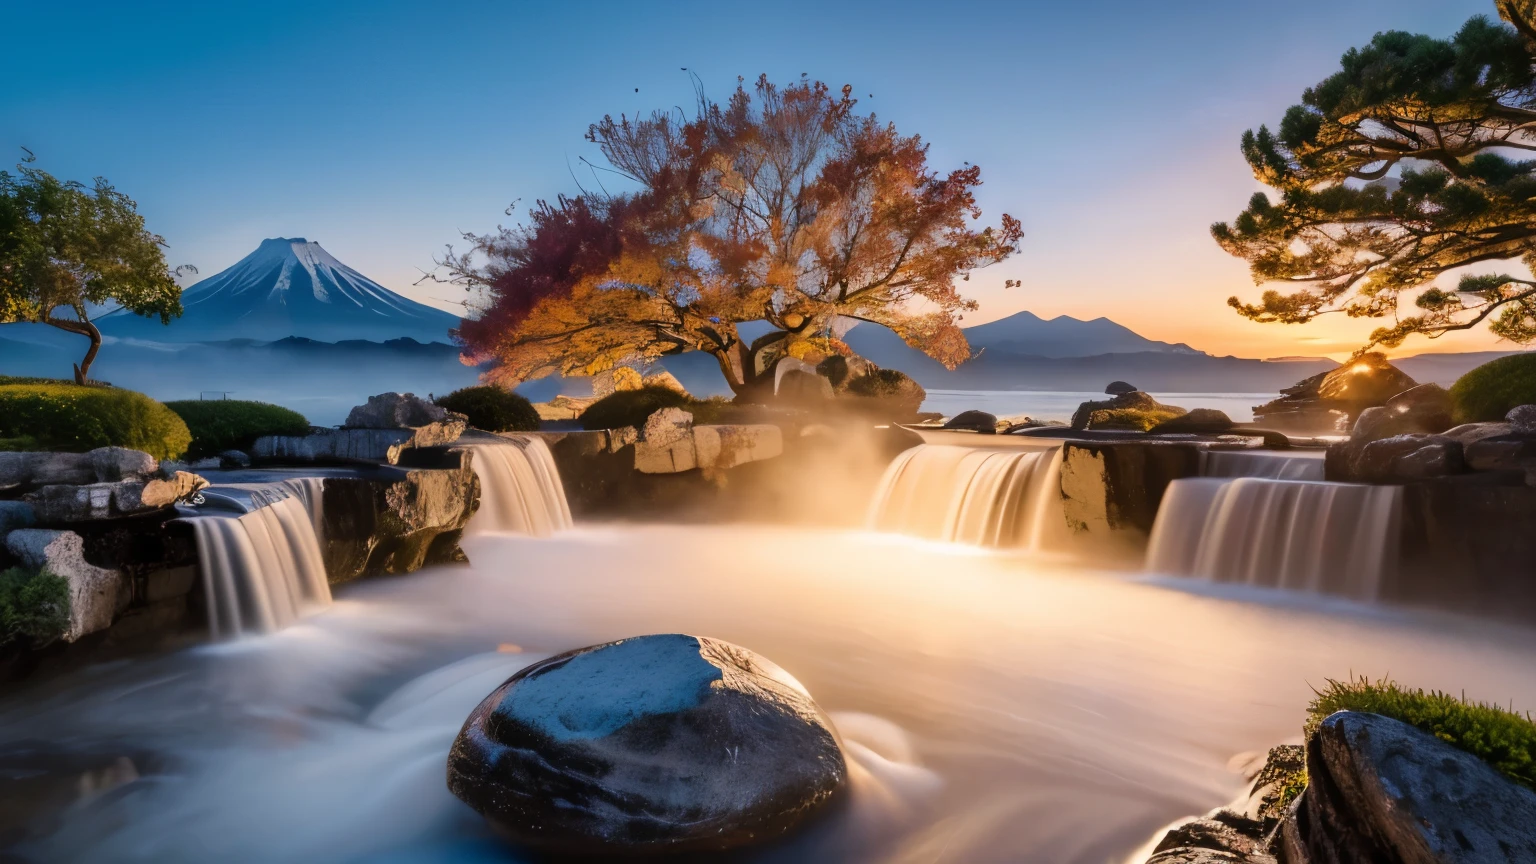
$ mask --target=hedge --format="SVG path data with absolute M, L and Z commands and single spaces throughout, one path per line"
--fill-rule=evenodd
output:
M 540 419 L 536 410 L 527 399 L 516 393 L 494 386 L 473 386 L 458 390 L 436 399 L 436 404 L 448 410 L 465 415 L 470 425 L 476 428 L 491 432 L 538 431 Z
M 158 459 L 178 458 L 191 442 L 192 435 L 181 418 L 163 404 L 134 391 L 98 386 L 84 386 L 63 382 L 0 384 L 0 440 L 6 440 L 6 446 L 81 452 L 105 446 L 119 446 L 144 451 Z
M 191 432 L 191 444 L 186 453 L 187 458 L 195 459 L 214 456 L 227 450 L 250 450 L 257 438 L 269 435 L 303 436 L 309 432 L 310 424 L 304 416 L 287 408 L 262 402 L 242 400 L 185 400 L 165 403 L 167 407 L 182 419 Z
M 1511 355 L 1494 360 L 1470 370 L 1454 383 L 1450 391 L 1454 403 L 1456 423 L 1501 421 L 1512 408 L 1526 404 L 1536 404 L 1536 352 Z
M 691 402 L 690 397 L 669 388 L 657 386 L 648 386 L 635 390 L 617 391 L 593 403 L 582 413 L 580 420 L 584 429 L 589 430 L 616 429 L 631 426 L 640 427 L 651 414 L 660 409 L 670 407 L 687 408 Z
M 18 568 L 10 568 L 0 573 L 0 646 L 23 639 L 33 647 L 40 647 L 62 637 L 68 625 L 70 596 L 67 581 L 45 570 L 36 572 Z

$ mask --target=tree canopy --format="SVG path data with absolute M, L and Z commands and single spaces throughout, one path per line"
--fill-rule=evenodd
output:
M 1301 323 L 1337 310 L 1353 317 L 1396 319 L 1371 333 L 1370 345 L 1397 346 L 1414 333 L 1433 337 L 1487 323 L 1495 334 L 1523 344 L 1536 340 L 1536 281 L 1523 275 L 1463 275 L 1454 291 L 1430 284 L 1443 274 L 1481 262 L 1519 260 L 1529 270 L 1536 262 L 1536 162 L 1518 157 L 1536 148 L 1536 0 L 1497 0 L 1502 22 L 1474 16 L 1449 40 L 1390 30 L 1342 56 L 1340 70 L 1304 92 L 1301 103 L 1288 109 L 1275 132 L 1265 126 L 1242 135 L 1241 148 L 1257 179 L 1277 191 L 1278 202 L 1260 191 L 1233 222 L 1212 225 L 1213 236 L 1225 250 L 1248 261 L 1256 283 L 1287 282 L 1289 290 L 1266 290 L 1256 305 L 1233 297 L 1228 301 L 1241 315 L 1262 322 Z
M 0 323 L 41 322 L 88 337 L 90 343 L 82 362 L 74 368 L 77 382 L 85 383 L 101 343 L 101 335 L 89 318 L 89 309 L 114 302 L 136 314 L 159 317 L 164 323 L 181 313 L 180 289 L 164 259 L 162 238 L 148 231 L 134 201 L 98 177 L 90 188 L 80 183 L 61 181 L 34 166 L 31 154 L 14 172 L 0 171 Z
M 469 359 L 497 361 L 490 377 L 509 384 L 551 373 L 592 374 L 618 365 L 692 351 L 711 353 L 737 394 L 749 393 L 778 358 L 846 351 L 836 336 L 839 317 L 889 326 L 910 344 L 952 367 L 970 355 L 957 319 L 976 305 L 957 290 L 972 270 L 1005 259 L 1023 236 L 1019 221 L 1005 214 L 999 227 L 975 227 L 980 169 L 970 164 L 943 174 L 929 167 L 927 144 L 856 110 L 850 87 L 835 93 L 822 83 L 803 79 L 781 89 L 763 76 L 750 89 L 740 84 L 723 105 L 699 94 L 694 117 L 659 110 L 646 118 L 605 117 L 587 131 L 606 161 L 597 183 L 623 184 L 634 191 L 588 192 L 535 205 L 525 225 L 467 237 L 470 249 L 440 259 L 450 281 L 485 290 L 486 307 L 457 331 Z M 771 324 L 773 332 L 746 345 L 736 325 L 759 319 Z

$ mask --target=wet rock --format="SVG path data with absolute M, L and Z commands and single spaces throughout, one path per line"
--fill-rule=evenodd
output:
M 1196 408 L 1184 414 L 1162 422 L 1155 426 L 1149 431 L 1155 434 L 1220 434 L 1230 431 L 1235 425 L 1228 415 L 1218 409 Z
M 1382 585 L 1381 601 L 1467 612 L 1506 619 L 1525 625 L 1536 624 L 1536 580 L 1531 579 L 1531 566 L 1519 564 L 1536 560 L 1536 488 L 1525 485 L 1522 473 L 1482 472 L 1406 484 L 1402 492 L 1401 543 L 1395 577 Z
M 1200 475 L 1200 451 L 1194 444 L 1152 439 L 1135 441 L 1099 442 L 1067 441 L 1062 449 L 1061 488 L 1064 517 L 1073 534 L 1086 535 L 1109 555 L 1141 556 L 1166 489 L 1173 480 Z
M 463 416 L 448 411 L 435 403 L 408 393 L 402 394 L 389 392 L 370 397 L 364 405 L 354 407 L 349 413 L 344 426 L 348 428 L 371 429 L 411 429 L 437 423 L 447 423 L 455 419 L 464 420 Z
M 1395 396 L 1416 387 L 1417 382 L 1391 365 L 1381 353 L 1371 353 L 1324 373 L 1310 377 L 1289 388 L 1282 389 L 1280 397 L 1254 409 L 1255 423 L 1273 429 L 1322 434 L 1335 433 L 1352 428 L 1355 421 L 1366 408 L 1382 406 Z
M 1451 428 L 1442 433 L 1446 437 L 1460 442 L 1464 448 L 1476 442 L 1490 438 L 1512 434 L 1513 429 L 1509 423 L 1497 422 L 1495 423 L 1472 423 L 1459 425 Z
M 451 750 L 448 762 L 448 787 L 512 841 L 563 854 L 663 854 L 735 848 L 777 839 L 826 806 L 846 785 L 847 769 L 835 730 L 801 685 L 772 663 L 740 647 L 711 639 L 676 634 L 638 637 L 569 652 L 524 669 L 491 694 L 470 715 Z
M 1169 831 L 1155 849 L 1147 864 L 1275 864 L 1276 858 L 1269 853 L 1260 824 L 1223 810 L 1204 818 L 1192 820 Z
M 1510 410 L 1506 416 L 1506 422 L 1511 426 L 1511 431 L 1521 434 L 1536 435 L 1536 405 L 1521 405 Z
M 1138 392 L 1139 388 L 1124 381 L 1114 381 L 1105 387 L 1104 392 L 1109 395 L 1116 396 L 1133 392 Z
M 1326 471 L 1329 478 L 1349 482 L 1392 483 L 1458 474 L 1464 470 L 1463 449 L 1460 442 L 1444 436 L 1419 434 L 1403 434 L 1363 443 L 1351 441 L 1331 445 L 1327 455 Z
M 251 457 L 246 453 L 239 450 L 230 450 L 222 452 L 218 456 L 221 467 L 225 469 L 237 469 L 249 467 L 251 464 Z
M 68 627 L 62 638 L 71 643 L 85 635 L 110 627 L 115 616 L 125 610 L 131 598 L 131 585 L 121 572 L 92 565 L 85 560 L 83 540 L 79 534 L 69 531 L 28 528 L 13 531 L 5 537 L 6 549 L 30 570 L 47 570 L 66 580 L 69 586 L 70 604 Z
M 941 428 L 949 430 L 971 431 L 983 434 L 996 434 L 998 422 L 996 415 L 978 410 L 968 410 L 956 415 L 944 424 Z
M 1309 783 L 1284 831 L 1289 860 L 1307 860 L 1320 864 L 1335 862 L 1409 862 L 1413 864 L 1536 861 L 1536 793 L 1517 785 L 1497 773 L 1483 761 L 1402 722 L 1374 714 L 1341 711 L 1325 719 L 1307 746 Z
M 0 535 L 21 528 L 29 528 L 36 524 L 36 514 L 31 505 L 23 501 L 0 501 Z
M 322 524 L 323 552 L 329 581 L 339 583 L 366 576 L 412 572 L 426 565 L 465 560 L 458 541 L 478 506 L 481 487 L 468 459 L 455 469 L 419 469 L 403 471 L 390 477 L 332 477 L 325 480 Z

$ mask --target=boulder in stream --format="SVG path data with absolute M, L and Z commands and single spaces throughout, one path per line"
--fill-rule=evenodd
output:
M 82 537 L 75 532 L 28 528 L 11 531 L 5 538 L 7 550 L 29 570 L 46 570 L 64 579 L 69 585 L 70 604 L 67 629 L 62 637 L 71 643 L 85 635 L 110 627 L 115 617 L 125 609 L 131 600 L 132 586 L 121 572 L 92 565 L 86 561 Z
M 846 785 L 848 772 L 838 736 L 825 715 L 796 680 L 771 662 L 739 646 L 708 638 L 671 634 L 638 637 L 567 652 L 522 670 L 486 698 L 470 715 L 449 754 L 448 787 L 510 840 L 560 854 L 630 855 L 730 849 L 777 839 L 826 806 Z
M 971 431 L 983 434 L 995 434 L 997 430 L 998 419 L 994 414 L 977 410 L 968 410 L 956 415 L 944 424 L 941 428 L 949 430 Z
M 1288 862 L 1412 862 L 1416 864 L 1495 864 L 1536 860 L 1536 793 L 1506 779 L 1482 760 L 1398 720 L 1374 714 L 1345 711 L 1327 717 L 1307 745 L 1309 785 L 1283 825 L 1282 836 Z

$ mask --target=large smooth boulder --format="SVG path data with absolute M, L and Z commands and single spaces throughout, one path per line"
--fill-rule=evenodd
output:
M 970 431 L 985 434 L 995 434 L 997 430 L 997 417 L 990 413 L 978 410 L 968 410 L 956 415 L 942 425 L 942 429 L 949 430 Z
M 401 429 L 414 428 L 447 421 L 453 418 L 463 419 L 461 415 L 450 412 L 432 402 L 408 393 L 389 392 L 369 397 L 365 404 L 354 407 L 349 413 L 344 426 L 350 428 L 377 429 Z
M 70 606 L 67 630 L 63 635 L 65 641 L 72 642 L 84 636 L 110 627 L 116 615 L 126 609 L 131 599 L 132 585 L 121 572 L 92 565 L 85 560 L 83 539 L 76 532 L 28 528 L 11 531 L 5 538 L 6 549 L 30 570 L 46 570 L 64 579 L 69 585 Z
M 1140 391 L 1138 388 L 1128 382 L 1116 380 L 1107 385 L 1104 392 L 1109 395 L 1114 396 Z
M 722 850 L 770 841 L 785 834 L 830 803 L 847 784 L 847 768 L 835 729 L 801 684 L 777 666 L 746 649 L 714 639 L 672 634 L 635 637 L 562 654 L 519 671 L 471 712 L 448 758 L 448 787 L 511 840 L 557 853 L 608 856 Z
M 1458 440 L 1439 435 L 1402 434 L 1363 443 L 1351 441 L 1329 446 L 1325 468 L 1329 479 L 1353 482 L 1394 483 L 1459 474 L 1464 470 L 1463 446 Z
M 1351 862 L 1402 862 L 1406 864 L 1498 864 L 1536 860 L 1536 793 L 1508 780 L 1478 758 L 1400 721 L 1379 715 L 1342 711 L 1325 719 L 1307 746 L 1309 784 L 1282 831 L 1288 861 L 1327 864 Z

